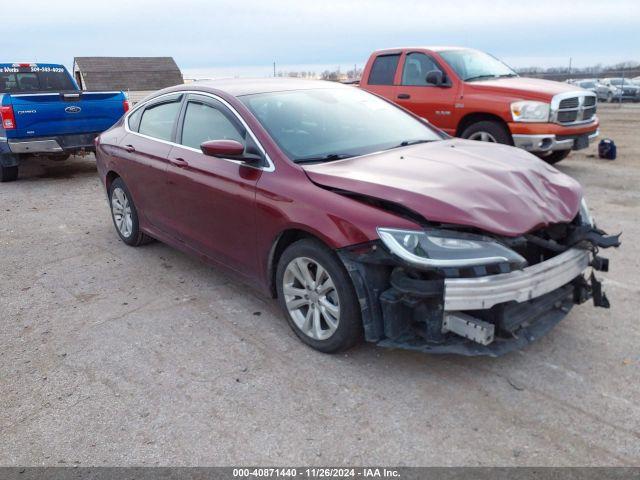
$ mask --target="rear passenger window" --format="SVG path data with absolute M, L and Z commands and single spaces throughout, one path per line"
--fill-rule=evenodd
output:
M 400 54 L 394 54 L 392 55 L 382 55 L 377 57 L 374 61 L 369 78 L 368 83 L 371 85 L 393 85 L 395 74 L 400 56 Z
M 138 133 L 166 141 L 171 141 L 173 129 L 181 103 L 178 101 L 167 103 L 163 103 L 146 108 L 141 118 Z
M 219 109 L 207 104 L 196 102 L 189 102 L 185 113 L 181 141 L 182 145 L 196 149 L 200 149 L 200 145 L 204 142 L 211 140 L 234 140 L 244 144 L 244 129 L 231 120 L 228 116 Z

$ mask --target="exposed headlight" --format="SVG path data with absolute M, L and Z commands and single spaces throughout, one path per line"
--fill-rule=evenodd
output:
M 595 223 L 593 218 L 589 210 L 588 206 L 584 197 L 583 197 L 581 201 L 579 213 L 582 224 L 587 225 L 594 227 Z
M 504 263 L 516 264 L 519 269 L 526 265 L 526 260 L 516 252 L 485 237 L 473 238 L 458 237 L 455 232 L 403 230 L 379 227 L 377 231 L 380 238 L 390 251 L 407 262 L 415 265 L 433 268 L 459 268 Z
M 511 104 L 511 111 L 513 120 L 517 122 L 549 122 L 550 106 L 548 103 L 533 101 L 519 101 Z

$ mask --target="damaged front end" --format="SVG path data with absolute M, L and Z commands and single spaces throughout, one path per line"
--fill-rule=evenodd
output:
M 478 355 L 498 356 L 520 348 L 547 333 L 576 305 L 592 299 L 595 306 L 609 308 L 609 302 L 593 270 L 608 271 L 608 260 L 598 255 L 599 249 L 619 246 L 619 236 L 609 236 L 595 227 L 585 205 L 572 223 L 553 225 L 519 237 L 502 237 L 480 233 L 451 225 L 425 226 L 424 231 L 410 231 L 379 229 L 380 240 L 343 249 L 338 252 L 353 279 L 361 307 L 366 339 L 382 346 L 417 350 L 430 353 L 452 353 L 471 356 Z

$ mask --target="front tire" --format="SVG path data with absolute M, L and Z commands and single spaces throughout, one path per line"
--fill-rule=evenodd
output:
M 139 228 L 139 223 L 138 214 L 132 197 L 122 178 L 116 178 L 112 183 L 109 189 L 109 198 L 113 222 L 117 232 L 122 241 L 128 245 L 133 246 L 140 246 L 152 240 L 151 238 L 142 232 Z
M 505 126 L 495 121 L 487 120 L 483 120 L 472 124 L 464 129 L 461 135 L 461 137 L 466 139 L 493 143 L 497 143 L 509 145 L 513 145 L 513 140 L 511 134 Z
M 18 179 L 19 168 L 16 164 L 15 166 L 0 166 L 0 182 L 5 183 L 14 181 Z
M 359 303 L 351 279 L 335 253 L 320 242 L 312 239 L 303 239 L 292 244 L 283 253 L 278 263 L 276 275 L 278 301 L 292 329 L 303 342 L 317 350 L 326 353 L 332 353 L 349 349 L 362 339 L 362 323 Z

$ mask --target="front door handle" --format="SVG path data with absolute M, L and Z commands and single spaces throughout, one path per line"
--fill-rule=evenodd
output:
M 184 168 L 189 166 L 188 162 L 182 158 L 170 158 L 169 161 L 172 164 L 180 168 Z
M 131 153 L 135 152 L 136 150 L 134 146 L 130 145 L 125 145 L 124 149 L 128 152 Z
M 410 94 L 405 93 L 401 93 L 397 95 L 398 100 L 399 99 L 409 99 L 411 98 Z

